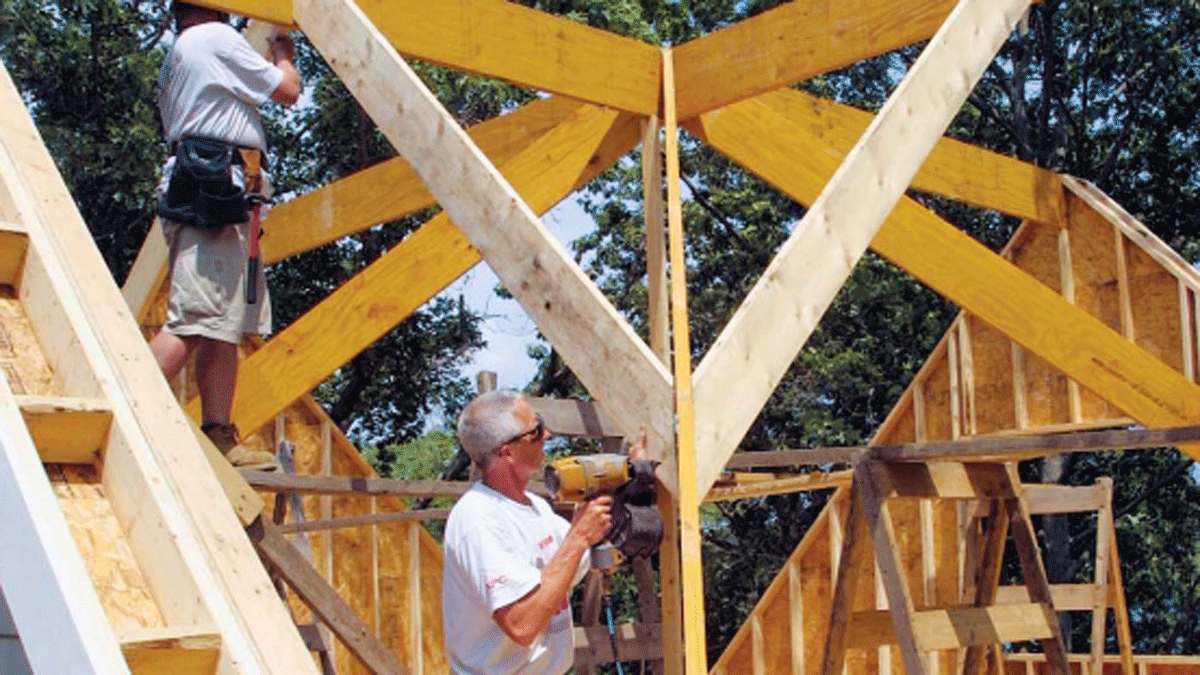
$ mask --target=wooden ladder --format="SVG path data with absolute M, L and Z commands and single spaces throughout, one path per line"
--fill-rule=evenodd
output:
M 889 644 L 898 644 L 908 675 L 930 674 L 929 652 L 965 648 L 963 675 L 978 675 L 984 665 L 985 648 L 1008 642 L 1038 640 L 1042 644 L 1052 673 L 1068 675 L 1067 657 L 1050 589 L 1015 463 L 938 461 L 934 462 L 883 461 L 869 457 L 861 459 L 854 469 L 846 531 L 833 598 L 823 675 L 836 675 L 842 671 L 847 648 L 867 649 Z M 973 601 L 970 605 L 916 608 L 906 578 L 907 573 L 897 547 L 897 527 L 889 507 L 890 499 L 940 499 L 983 500 L 988 506 L 981 551 L 973 571 L 977 583 Z M 866 534 L 870 534 L 889 609 L 853 612 L 860 566 L 867 549 Z M 1010 530 L 1021 564 L 1029 601 L 1012 604 L 996 604 L 1004 545 Z

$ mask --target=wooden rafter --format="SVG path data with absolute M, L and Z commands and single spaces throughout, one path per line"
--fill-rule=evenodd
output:
M 676 51 L 678 64 L 676 76 L 679 99 L 679 119 L 685 120 L 760 93 L 788 85 L 930 37 L 942 24 L 955 4 L 954 0 L 866 0 L 857 2 L 788 2 L 756 16 L 679 46 Z
M 1008 0 L 1002 3 L 961 0 L 818 197 L 714 343 L 696 371 L 697 438 L 705 441 L 698 449 L 698 488 L 706 492 L 838 291 L 977 80 L 1028 4 L 1022 0 Z M 782 160 L 777 140 L 786 129 L 773 129 L 758 140 L 773 146 L 769 155 Z M 890 158 L 886 167 L 880 166 L 880 157 Z M 747 137 L 744 127 L 736 135 Z
M 659 68 L 660 50 L 656 46 L 590 27 L 584 24 L 500 0 L 365 0 L 357 5 L 399 52 L 408 57 L 503 79 L 517 84 L 643 115 L 655 114 L 658 110 Z M 300 3 L 283 0 L 200 0 L 203 4 L 285 25 L 300 23 Z

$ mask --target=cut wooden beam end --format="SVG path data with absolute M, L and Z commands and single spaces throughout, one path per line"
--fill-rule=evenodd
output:
M 23 273 L 26 255 L 28 248 L 28 236 L 23 226 L 12 222 L 0 222 L 0 285 L 6 285 L 18 290 Z
M 212 675 L 216 672 L 221 649 L 221 636 L 210 627 L 187 626 L 146 629 L 123 635 L 121 639 L 122 649 L 132 675 L 155 675 L 163 673 L 174 675 Z
M 16 398 L 26 425 L 44 463 L 92 464 L 99 459 L 101 450 L 106 443 L 113 416 L 111 406 L 103 399 L 92 399 L 46 396 L 20 395 Z

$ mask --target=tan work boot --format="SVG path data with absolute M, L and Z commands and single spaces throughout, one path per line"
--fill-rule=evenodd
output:
M 237 428 L 234 424 L 210 423 L 202 426 L 201 429 L 224 455 L 231 464 L 237 468 L 262 471 L 275 471 L 279 469 L 279 465 L 273 454 L 265 451 L 251 449 L 241 444 Z

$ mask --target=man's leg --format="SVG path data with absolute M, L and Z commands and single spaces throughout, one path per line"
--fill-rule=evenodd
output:
M 186 363 L 191 352 L 196 345 L 195 340 L 182 338 L 163 329 L 150 340 L 149 346 L 156 361 L 168 382 L 173 382 Z
M 196 369 L 196 381 L 201 399 L 203 424 L 229 424 L 233 399 L 236 389 L 238 365 L 238 353 L 236 344 L 201 337 L 197 350 Z

